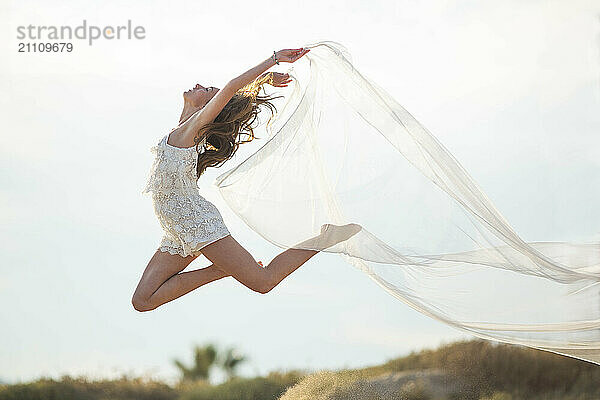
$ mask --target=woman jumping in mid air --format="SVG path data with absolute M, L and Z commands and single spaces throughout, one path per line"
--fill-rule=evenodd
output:
M 305 248 L 290 248 L 277 255 L 265 268 L 230 235 L 217 208 L 199 193 L 196 181 L 206 168 L 219 166 L 232 157 L 239 145 L 254 139 L 252 127 L 261 105 L 270 109 L 273 116 L 273 97 L 257 95 L 260 89 L 266 83 L 278 87 L 285 87 L 291 80 L 288 74 L 264 72 L 277 63 L 282 62 L 293 63 L 307 53 L 309 49 L 282 49 L 256 66 L 230 81 L 221 89 L 198 85 L 183 93 L 184 105 L 178 126 L 162 138 L 151 150 L 156 155 L 144 193 L 151 193 L 155 212 L 164 231 L 162 241 L 145 269 L 132 298 L 133 307 L 139 311 L 150 311 L 201 286 L 224 277 L 231 276 L 254 292 L 267 293 L 289 275 L 321 250 L 330 247 L 355 235 L 362 228 L 355 224 L 339 225 L 323 224 L 320 234 L 295 246 Z M 200 253 L 213 263 L 209 266 L 198 270 L 182 272 Z M 250 139 L 243 141 L 238 140 L 241 133 L 248 135 Z

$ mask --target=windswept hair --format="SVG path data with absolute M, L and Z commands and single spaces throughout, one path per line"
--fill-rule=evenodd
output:
M 196 133 L 194 139 L 198 153 L 197 172 L 197 179 L 209 167 L 219 167 L 233 156 L 240 144 L 249 142 L 255 139 L 253 126 L 263 105 L 271 111 L 270 121 L 277 109 L 270 101 L 285 96 L 262 96 L 258 94 L 265 83 L 272 83 L 272 73 L 267 73 L 237 91 L 213 121 L 202 126 Z M 206 136 L 206 141 L 201 152 L 198 148 L 201 138 Z M 241 140 L 241 134 L 248 135 L 245 140 Z

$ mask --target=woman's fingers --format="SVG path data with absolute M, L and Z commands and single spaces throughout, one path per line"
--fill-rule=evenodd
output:
M 301 48 L 297 48 L 295 49 L 288 49 L 282 50 L 281 59 L 282 61 L 293 62 L 294 62 L 305 54 L 311 50 L 309 49 Z
M 298 58 L 302 57 L 304 55 L 310 51 L 310 49 L 305 49 L 305 50 L 299 53 L 297 57 Z
M 283 87 L 285 83 L 286 84 L 290 82 L 291 82 L 292 79 L 290 77 L 288 73 L 283 73 L 275 72 L 273 73 L 274 77 L 273 86 Z

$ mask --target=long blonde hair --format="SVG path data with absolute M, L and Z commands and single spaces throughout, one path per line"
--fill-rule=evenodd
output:
M 262 96 L 258 94 L 265 83 L 272 83 L 273 73 L 267 73 L 237 91 L 213 121 L 202 126 L 196 133 L 194 139 L 198 153 L 197 178 L 209 167 L 216 167 L 220 166 L 232 157 L 240 144 L 250 142 L 255 138 L 252 124 L 257 120 L 261 105 L 267 108 L 271 111 L 270 121 L 277 109 L 270 101 L 285 96 Z M 202 146 L 202 152 L 198 147 L 202 137 L 206 137 L 206 141 Z M 248 136 L 247 140 L 241 140 L 240 133 Z

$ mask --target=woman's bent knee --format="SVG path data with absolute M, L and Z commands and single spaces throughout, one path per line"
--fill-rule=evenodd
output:
M 269 276 L 266 272 L 262 272 L 264 273 L 254 275 L 246 274 L 235 274 L 231 276 L 245 286 L 253 291 L 261 294 L 265 294 L 269 292 L 273 287 L 269 280 Z M 246 267 L 251 268 L 252 264 Z
M 257 285 L 258 286 L 258 290 L 254 290 L 261 294 L 266 294 L 270 292 L 273 288 L 274 286 L 265 281 L 264 281 Z
M 150 311 L 154 309 L 156 307 L 151 306 L 147 301 L 140 299 L 135 296 L 132 299 L 132 304 L 135 310 L 141 312 Z

